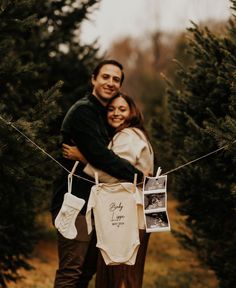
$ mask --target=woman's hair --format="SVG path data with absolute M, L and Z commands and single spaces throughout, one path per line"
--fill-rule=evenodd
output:
M 117 98 L 122 97 L 127 103 L 130 109 L 130 114 L 123 124 L 118 127 L 115 129 L 115 133 L 116 133 L 124 129 L 125 128 L 131 127 L 138 128 L 142 131 L 143 131 L 146 137 L 149 138 L 145 128 L 144 125 L 144 119 L 142 114 L 138 107 L 136 105 L 133 99 L 129 96 L 120 92 L 119 92 L 109 100 L 107 107 L 109 107 L 113 101 Z

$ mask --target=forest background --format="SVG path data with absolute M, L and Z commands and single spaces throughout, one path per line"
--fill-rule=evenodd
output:
M 87 45 L 80 43 L 80 25 L 89 15 L 100 1 L 57 1 L 35 0 L 9 1 L 0 1 L 0 91 L 1 95 L 0 108 L 0 240 L 0 287 L 9 286 L 18 279 L 24 269 L 30 269 L 30 258 L 39 239 L 48 236 L 46 221 L 51 198 L 53 181 L 60 174 L 61 168 L 14 129 L 16 127 L 56 159 L 60 157 L 60 124 L 68 108 L 89 89 L 91 70 L 103 58 L 116 58 L 124 64 L 126 76 L 124 91 L 133 96 L 141 104 L 157 158 L 156 165 L 161 166 L 164 172 L 223 147 L 220 152 L 168 175 L 168 186 L 170 197 L 180 214 L 177 225 L 173 225 L 172 233 L 179 242 L 168 242 L 180 249 L 180 243 L 198 259 L 202 269 L 201 280 L 196 275 L 196 269 L 190 270 L 186 268 L 191 261 L 187 262 L 185 267 L 181 267 L 181 274 L 169 273 L 152 281 L 147 281 L 146 287 L 206 287 L 207 275 L 214 276 L 212 287 L 236 287 L 235 258 L 236 254 L 235 177 L 235 140 L 236 130 L 235 97 L 236 30 L 235 21 L 236 1 L 230 1 L 232 8 L 232 16 L 230 21 L 226 23 L 211 22 L 198 26 L 193 23 L 189 30 L 178 34 L 165 34 L 160 31 L 156 31 L 142 39 L 125 38 L 115 42 L 106 54 L 101 56 L 97 42 Z M 155 234 L 150 249 L 154 264 L 158 259 L 154 249 L 159 245 Z M 165 250 L 171 250 L 172 246 L 165 246 Z

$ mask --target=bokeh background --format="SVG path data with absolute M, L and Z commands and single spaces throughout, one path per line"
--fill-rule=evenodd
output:
M 206 288 L 231 288 L 236 286 L 236 257 L 235 172 L 236 100 L 235 91 L 236 37 L 236 0 L 135 0 L 13 0 L 0 1 L 0 196 L 0 287 L 23 288 L 52 288 L 57 265 L 56 234 L 51 222 L 49 210 L 54 182 L 63 169 L 47 155 L 60 160 L 60 126 L 63 118 L 70 106 L 90 89 L 90 76 L 95 65 L 103 58 L 115 58 L 123 64 L 126 76 L 122 91 L 134 97 L 144 114 L 145 121 L 156 155 L 156 169 L 160 166 L 163 173 L 168 173 L 168 211 L 172 232 L 152 233 L 149 245 L 144 276 L 144 288 Z M 179 167 L 197 158 L 201 159 L 183 167 Z M 95 287 L 93 278 L 90 288 Z

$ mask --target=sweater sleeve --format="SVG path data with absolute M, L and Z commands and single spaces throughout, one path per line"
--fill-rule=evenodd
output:
M 104 136 L 101 132 L 101 121 L 99 121 L 98 116 L 90 107 L 83 105 L 78 108 L 78 111 L 74 115 L 71 122 L 71 128 L 74 134 L 73 140 L 82 153 L 88 161 L 90 163 L 95 167 L 117 178 L 122 179 L 129 181 L 133 181 L 134 175 L 136 172 L 138 175 L 138 180 L 141 181 L 143 177 L 143 173 L 134 167 L 128 160 L 124 159 L 122 155 L 118 156 L 115 152 L 107 148 L 107 143 L 105 143 Z
M 135 133 L 130 129 L 125 129 L 115 135 L 112 141 L 109 145 L 115 154 L 116 154 L 125 159 L 130 163 L 135 166 L 145 145 L 143 141 L 139 138 L 137 134 Z M 111 177 L 111 173 L 107 173 L 96 168 L 90 164 L 87 164 L 84 170 L 85 173 L 93 177 L 96 171 L 98 173 L 99 181 L 104 182 L 115 183 L 118 179 L 114 177 Z M 121 180 L 125 180 L 125 178 L 118 178 Z

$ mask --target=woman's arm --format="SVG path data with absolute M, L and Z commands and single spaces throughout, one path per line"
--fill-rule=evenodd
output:
M 63 157 L 64 157 L 71 160 L 79 161 L 86 165 L 87 163 L 86 169 L 84 169 L 84 172 L 88 175 L 92 177 L 94 177 L 96 171 L 98 174 L 100 183 L 101 182 L 105 182 L 113 183 L 117 182 L 117 178 L 113 177 L 105 172 L 96 168 L 89 164 L 88 163 L 86 159 L 80 151 L 76 146 L 72 146 L 65 144 L 62 145 L 62 149 Z

